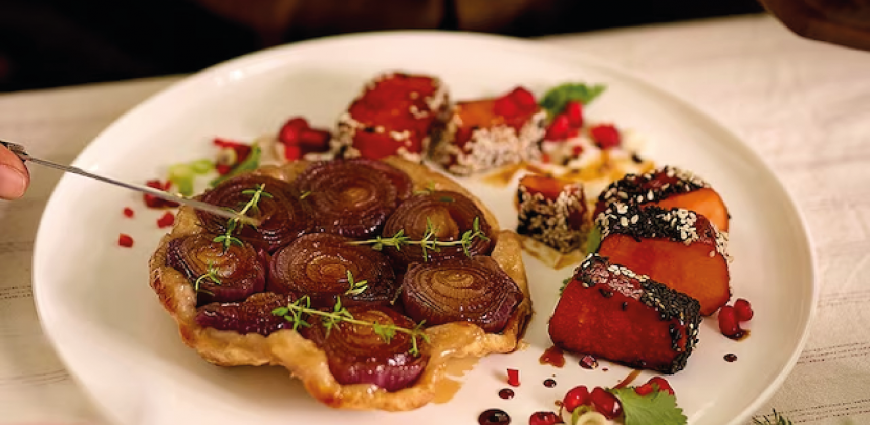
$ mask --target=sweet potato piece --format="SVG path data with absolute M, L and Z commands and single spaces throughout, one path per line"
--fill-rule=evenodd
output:
M 549 322 L 549 334 L 554 344 L 565 350 L 609 360 L 635 367 L 652 369 L 666 373 L 674 373 L 684 368 L 696 343 L 700 319 L 698 302 L 687 295 L 674 291 L 659 283 L 595 254 L 590 254 L 577 269 L 573 278 L 567 283 L 554 313 Z
M 528 174 L 520 179 L 517 194 L 519 208 L 517 233 L 528 236 L 545 244 L 562 253 L 569 252 L 579 247 L 585 242 L 591 223 L 588 212 L 584 191 L 581 184 L 539 174 Z
M 595 221 L 601 232 L 601 243 L 597 252 L 616 263 L 622 264 L 639 274 L 643 274 L 699 301 L 702 315 L 709 316 L 728 301 L 731 296 L 727 246 L 727 237 L 716 229 L 705 217 L 684 209 L 665 210 L 657 207 L 640 207 L 614 203 Z
M 350 104 L 348 111 L 339 118 L 337 136 L 333 143 L 332 149 L 344 157 L 362 157 L 370 159 L 380 159 L 397 154 L 408 160 L 419 162 L 427 151 L 430 138 L 429 133 L 443 124 L 441 117 L 445 114 L 448 103 L 447 93 L 440 80 L 430 76 L 389 73 L 377 77 L 367 85 L 363 93 Z
M 722 232 L 728 232 L 730 216 L 722 198 L 708 183 L 686 170 L 670 166 L 666 166 L 641 175 L 629 174 L 622 179 L 611 184 L 600 194 L 593 217 L 596 217 L 610 205 L 616 202 L 644 206 L 657 206 L 664 209 L 680 208 L 695 212 L 706 217 Z
M 546 112 L 535 104 L 530 107 L 515 103 L 512 95 L 516 90 L 498 99 L 486 99 L 458 102 L 453 107 L 445 128 L 435 133 L 432 157 L 434 161 L 453 174 L 466 175 L 509 164 L 536 159 L 540 156 L 540 144 L 545 132 L 542 126 L 546 116 Z M 499 108 L 499 104 L 509 104 L 506 108 Z

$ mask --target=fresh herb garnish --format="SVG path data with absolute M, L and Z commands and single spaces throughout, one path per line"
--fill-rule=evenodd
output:
M 589 254 L 598 252 L 601 242 L 601 231 L 598 225 L 593 225 L 591 230 L 587 237 L 586 246 L 586 253 Z
M 753 418 L 753 425 L 792 425 L 792 422 L 780 414 L 774 409 L 771 416 L 765 415 L 758 417 Z
M 219 286 L 220 286 L 222 282 L 218 274 L 219 271 L 214 267 L 213 263 L 209 262 L 207 272 L 196 279 L 194 283 L 194 288 L 196 293 L 202 292 L 214 296 L 214 293 L 208 290 L 200 289 L 202 282 L 207 280 Z
M 300 200 L 302 200 L 306 198 L 311 195 L 312 192 L 310 190 L 302 193 L 299 197 Z
M 426 188 L 419 190 L 414 191 L 413 194 L 416 195 L 427 195 L 432 193 L 436 191 L 436 190 L 434 182 L 430 181 L 427 184 Z
M 438 230 L 427 216 L 427 226 L 423 237 L 419 240 L 413 240 L 404 233 L 404 229 L 400 229 L 396 234 L 391 237 L 386 238 L 381 236 L 377 236 L 373 239 L 347 242 L 352 245 L 358 245 L 371 244 L 374 250 L 381 251 L 385 247 L 392 247 L 398 250 L 407 245 L 417 245 L 421 247 L 423 255 L 424 261 L 428 261 L 428 250 L 439 252 L 441 247 L 456 246 L 461 246 L 466 256 L 471 256 L 469 248 L 473 241 L 478 238 L 487 241 L 490 239 L 480 230 L 479 217 L 474 217 L 472 229 L 465 232 L 459 240 L 451 241 L 439 241 L 436 235 Z
M 552 119 L 561 113 L 569 101 L 578 101 L 585 105 L 589 104 L 605 90 L 606 86 L 598 84 L 590 86 L 582 83 L 565 83 L 548 90 L 540 102 L 540 106 L 548 111 L 548 116 Z
M 569 283 L 573 278 L 574 277 L 568 277 L 562 281 L 562 284 L 560 288 L 559 293 L 560 297 L 561 297 L 565 289 Z
M 642 396 L 637 394 L 634 388 L 630 387 L 610 390 L 621 402 L 625 413 L 625 425 L 658 425 L 662 424 L 677 425 L 683 425 L 687 424 L 687 418 L 677 405 L 675 396 L 665 391 L 659 391 L 655 385 L 652 393 Z
M 353 276 L 350 270 L 347 270 L 347 278 L 349 285 L 349 289 L 344 292 L 345 295 L 353 296 L 358 295 L 364 292 L 368 287 L 367 280 L 355 281 Z
M 307 295 L 285 306 L 274 309 L 271 313 L 276 316 L 281 316 L 286 320 L 293 323 L 293 329 L 297 330 L 301 327 L 308 327 L 312 325 L 305 319 L 313 315 L 321 318 L 321 322 L 328 332 L 338 324 L 344 322 L 357 325 L 372 327 L 373 331 L 388 344 L 398 331 L 411 336 L 411 347 L 408 352 L 415 357 L 420 356 L 418 338 L 428 343 L 430 338 L 423 329 L 424 321 L 418 323 L 415 327 L 410 329 L 397 326 L 393 324 L 383 324 L 355 319 L 347 309 L 343 307 L 339 297 L 331 312 L 311 308 L 311 300 Z
M 224 251 L 228 250 L 231 246 L 235 244 L 239 246 L 243 246 L 243 242 L 232 234 L 237 230 L 241 230 L 244 225 L 237 218 L 228 220 L 225 233 L 214 238 L 213 241 L 224 244 Z M 247 189 L 242 191 L 242 194 L 251 196 L 250 200 L 245 204 L 239 212 L 240 215 L 245 215 L 250 211 L 259 211 L 259 202 L 262 197 L 270 198 L 274 197 L 269 193 L 265 191 L 265 184 L 259 184 L 256 189 Z

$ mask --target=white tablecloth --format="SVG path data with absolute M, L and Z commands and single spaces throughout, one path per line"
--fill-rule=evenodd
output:
M 751 16 L 544 38 L 541 42 L 590 55 L 632 69 L 711 114 L 730 127 L 767 160 L 794 195 L 808 222 L 819 260 L 821 291 L 819 307 L 806 349 L 783 387 L 759 413 L 769 413 L 774 407 L 796 423 L 825 424 L 870 423 L 870 157 L 870 53 L 799 39 L 768 16 Z M 30 289 L 30 264 L 37 224 L 50 192 L 60 178 L 59 172 L 32 167 L 33 185 L 23 200 L 0 203 L 0 418 L 5 423 L 47 422 L 96 424 L 103 422 L 66 371 L 41 332 Z M 137 103 L 180 78 L 162 78 L 0 95 L 0 138 L 21 142 L 48 159 L 67 163 L 107 125 Z

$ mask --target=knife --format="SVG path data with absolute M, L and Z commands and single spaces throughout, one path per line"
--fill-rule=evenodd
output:
M 21 160 L 56 169 L 84 176 L 102 182 L 107 183 L 128 189 L 145 193 L 167 200 L 212 214 L 229 219 L 234 219 L 246 224 L 259 225 L 259 221 L 251 217 L 246 216 L 234 211 L 222 208 L 217 206 L 142 185 L 132 184 L 89 172 L 77 167 L 59 164 L 34 157 L 28 154 L 22 145 L 0 140 L 1 144 L 18 156 Z

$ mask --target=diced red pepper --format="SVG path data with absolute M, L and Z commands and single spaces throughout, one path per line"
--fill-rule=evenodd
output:
M 122 247 L 126 247 L 128 248 L 133 246 L 133 240 L 131 236 L 121 233 L 118 240 L 118 245 Z
M 134 212 L 131 208 L 127 207 L 123 210 L 124 217 L 125 216 L 129 218 L 133 218 L 134 216 Z
M 518 115 L 520 110 L 519 106 L 512 98 L 508 96 L 504 96 L 495 100 L 493 107 L 495 114 L 499 116 L 509 118 Z
M 538 105 L 534 95 L 530 91 L 524 87 L 518 86 L 508 95 L 524 110 L 537 109 Z
M 514 387 L 518 387 L 520 385 L 519 376 L 519 371 L 516 369 L 507 369 L 507 373 L 508 377 L 507 382 L 510 385 Z
M 564 114 L 567 116 L 570 123 L 574 128 L 578 128 L 582 127 L 583 123 L 583 113 L 582 104 L 577 101 L 571 101 L 567 103 Z
M 156 209 L 169 208 L 174 208 L 179 206 L 177 203 L 163 199 L 153 195 L 145 193 L 143 197 L 145 203 L 148 208 Z M 146 186 L 155 189 L 163 191 L 168 191 L 171 186 L 171 182 L 167 181 L 163 183 L 156 179 L 154 180 L 150 180 L 146 182 Z
M 160 229 L 164 228 L 169 227 L 173 225 L 175 221 L 175 217 L 172 212 L 167 212 L 157 220 L 157 224 Z
M 549 141 L 556 141 L 568 139 L 568 134 L 570 127 L 570 122 L 568 118 L 565 114 L 559 114 L 553 121 L 546 130 L 545 139 Z
M 331 133 L 326 130 L 312 128 L 308 128 L 301 131 L 299 135 L 299 144 L 305 153 L 310 152 L 323 152 L 329 150 L 329 142 L 331 138 Z

